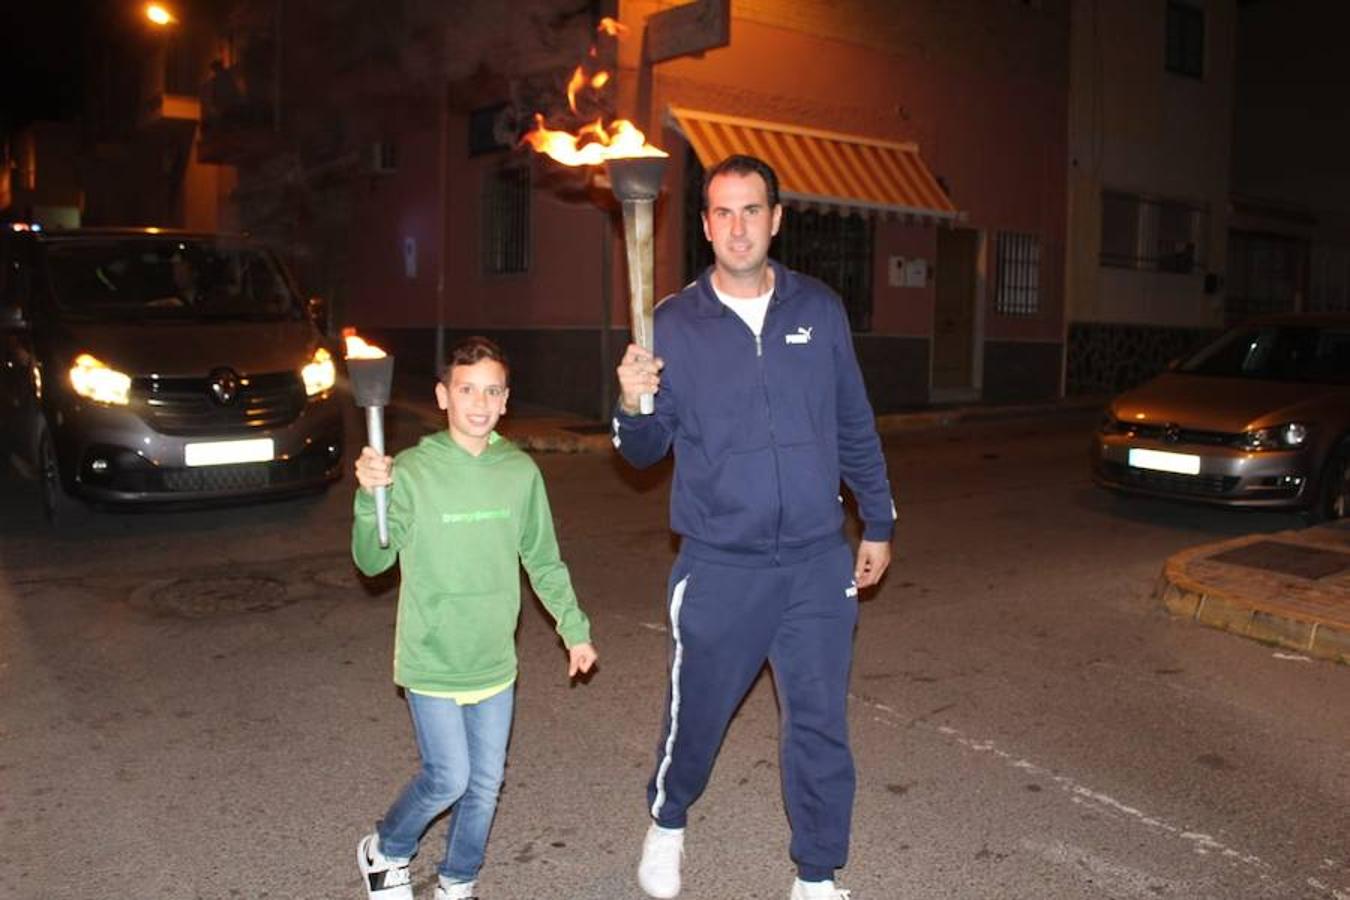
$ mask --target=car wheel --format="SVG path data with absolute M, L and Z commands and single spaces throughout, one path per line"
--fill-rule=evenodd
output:
M 62 483 L 56 450 L 50 431 L 44 428 L 40 436 L 38 455 L 39 478 L 42 494 L 43 510 L 48 523 L 59 524 L 70 517 L 74 507 L 74 502 L 66 493 Z
M 1315 516 L 1316 520 L 1325 521 L 1343 519 L 1350 515 L 1350 444 L 1343 444 L 1332 455 L 1327 464 L 1321 479 Z

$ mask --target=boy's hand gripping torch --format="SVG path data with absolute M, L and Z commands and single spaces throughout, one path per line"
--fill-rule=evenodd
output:
M 367 440 L 369 446 L 381 455 L 385 455 L 385 445 L 383 411 L 390 398 L 394 359 L 379 348 L 366 342 L 356 335 L 354 329 L 344 329 L 347 367 L 355 403 L 366 410 Z M 388 490 L 386 486 L 376 486 L 374 490 L 379 544 L 382 548 L 389 546 L 388 520 Z

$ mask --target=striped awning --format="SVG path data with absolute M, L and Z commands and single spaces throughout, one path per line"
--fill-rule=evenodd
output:
M 922 159 L 915 144 L 883 141 L 870 138 L 693 110 L 671 106 L 669 110 L 675 126 L 689 142 L 705 168 L 736 152 L 754 155 L 771 164 L 779 177 L 781 201 L 795 206 L 858 209 L 933 220 L 955 221 L 963 218 Z

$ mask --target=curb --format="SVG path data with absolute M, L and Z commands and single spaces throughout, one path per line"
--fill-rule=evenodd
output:
M 1283 539 L 1288 543 L 1305 546 L 1320 546 L 1318 528 L 1304 530 L 1252 535 L 1189 549 L 1174 555 L 1166 561 L 1153 595 L 1170 614 L 1207 627 L 1226 631 L 1267 644 L 1298 651 L 1312 657 L 1350 665 L 1350 595 L 1334 585 L 1323 588 L 1305 579 L 1287 576 L 1289 589 L 1294 592 L 1301 587 L 1322 592 L 1336 599 L 1346 612 L 1338 622 L 1312 612 L 1297 602 L 1297 595 L 1284 600 L 1282 591 L 1271 597 L 1224 588 L 1194 577 L 1187 567 L 1220 553 L 1261 541 Z M 1252 585 L 1260 584 L 1260 579 L 1253 578 Z

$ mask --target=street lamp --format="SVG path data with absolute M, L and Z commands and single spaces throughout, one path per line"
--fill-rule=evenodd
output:
M 151 3 L 145 4 L 144 13 L 147 19 L 157 26 L 164 27 L 177 23 L 177 19 L 173 14 L 170 9 L 159 3 Z

